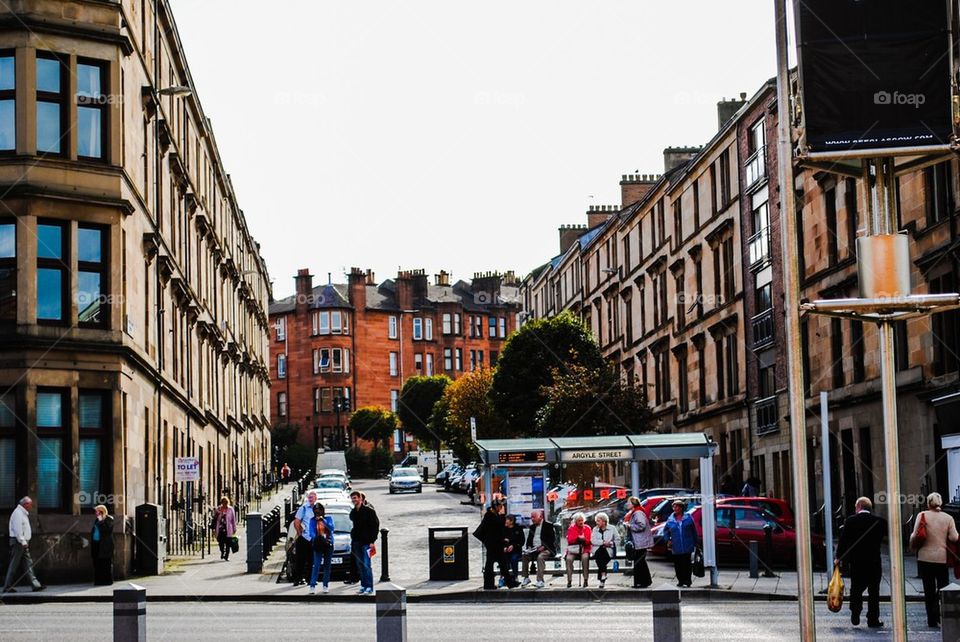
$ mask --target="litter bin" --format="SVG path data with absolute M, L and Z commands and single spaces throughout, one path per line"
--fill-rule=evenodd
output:
M 454 528 L 428 528 L 429 580 L 469 580 L 468 535 L 468 527 L 456 527 Z

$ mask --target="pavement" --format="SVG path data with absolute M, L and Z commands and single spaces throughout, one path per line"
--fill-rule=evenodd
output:
M 578 588 L 579 578 L 574 578 L 574 588 L 567 589 L 559 560 L 548 564 L 548 583 L 544 589 L 529 588 L 493 592 L 481 591 L 481 546 L 469 535 L 480 521 L 480 508 L 467 504 L 465 495 L 440 492 L 431 484 L 425 485 L 422 494 L 389 495 L 384 480 L 360 480 L 353 486 L 364 491 L 379 514 L 382 527 L 389 529 L 389 580 L 407 590 L 408 602 L 476 601 L 481 602 L 534 602 L 575 600 L 608 601 L 646 601 L 651 590 L 633 590 L 631 576 L 612 572 L 604 590 L 598 589 L 592 576 L 589 589 Z M 283 539 L 275 548 L 260 574 L 246 574 L 246 546 L 241 528 L 239 553 L 224 562 L 215 550 L 206 558 L 175 558 L 167 561 L 165 575 L 133 578 L 104 588 L 85 584 L 50 585 L 43 593 L 22 592 L 0 596 L 0 603 L 81 602 L 111 601 L 114 588 L 123 588 L 128 580 L 146 588 L 149 601 L 276 601 L 325 600 L 334 602 L 371 600 L 355 594 L 356 586 L 334 582 L 328 595 L 308 596 L 306 588 L 276 583 L 284 558 Z M 793 601 L 797 596 L 797 573 L 778 570 L 775 577 L 750 579 L 747 569 L 721 569 L 718 587 L 709 587 L 709 578 L 695 578 L 694 587 L 682 590 L 684 601 L 753 600 Z M 470 579 L 459 581 L 430 581 L 427 549 L 427 528 L 447 529 L 462 527 L 468 530 Z M 649 562 L 655 586 L 673 586 L 675 581 L 671 563 L 654 558 Z M 910 600 L 922 600 L 922 588 L 916 574 L 915 558 L 907 558 L 907 595 Z M 261 509 L 264 513 L 291 495 L 292 483 L 262 501 Z M 826 573 L 814 573 L 814 583 L 818 592 L 825 591 L 829 578 Z M 380 542 L 380 555 L 374 558 L 374 579 L 382 578 L 381 563 L 383 548 Z M 889 599 L 890 585 L 886 578 L 881 588 L 881 599 Z

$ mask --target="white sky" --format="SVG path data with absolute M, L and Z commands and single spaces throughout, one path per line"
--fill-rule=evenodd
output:
M 454 278 L 470 278 L 475 271 L 514 269 L 521 276 L 558 253 L 558 225 L 583 222 L 590 204 L 618 204 L 621 173 L 662 173 L 662 148 L 672 145 L 701 145 L 716 132 L 716 101 L 745 92 L 751 95 L 775 72 L 773 3 L 765 0 L 698 1 L 688 0 L 538 0 L 470 2 L 455 0 L 365 1 L 289 0 L 170 0 L 198 91 L 253 234 L 261 244 L 278 298 L 292 292 L 296 268 L 309 267 L 319 283 L 331 271 L 336 282 L 350 266 L 375 269 L 378 281 L 396 275 L 397 267 L 452 271 Z

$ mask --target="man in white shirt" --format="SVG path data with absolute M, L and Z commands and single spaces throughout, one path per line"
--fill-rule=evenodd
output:
M 293 585 L 298 586 L 305 583 L 310 576 L 313 561 L 312 534 L 309 527 L 309 521 L 314 518 L 313 507 L 317 500 L 317 495 L 316 491 L 310 491 L 304 504 L 300 506 L 293 521 L 298 536 L 295 542 L 295 552 L 296 564 L 291 574 Z
M 15 585 L 24 575 L 15 576 L 22 563 L 24 567 L 24 573 L 30 581 L 34 592 L 47 588 L 39 582 L 34 573 L 32 560 L 29 549 L 29 544 L 32 534 L 29 518 L 29 512 L 33 504 L 31 497 L 24 497 L 19 501 L 18 505 L 11 514 L 8 528 L 10 552 L 10 561 L 5 578 L 3 592 L 16 592 Z

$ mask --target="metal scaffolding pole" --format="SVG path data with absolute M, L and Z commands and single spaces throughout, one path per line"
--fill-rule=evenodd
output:
M 805 642 L 812 642 L 816 638 L 811 550 L 810 501 L 807 483 L 808 467 L 806 445 L 806 431 L 804 389 L 800 340 L 799 271 L 797 256 L 797 222 L 795 206 L 789 77 L 787 50 L 788 45 L 786 0 L 774 0 L 777 62 L 778 156 L 780 192 L 780 210 L 783 257 L 783 276 L 789 399 L 790 436 L 793 465 L 792 470 L 795 509 L 798 516 L 796 523 L 796 549 L 800 638 Z

